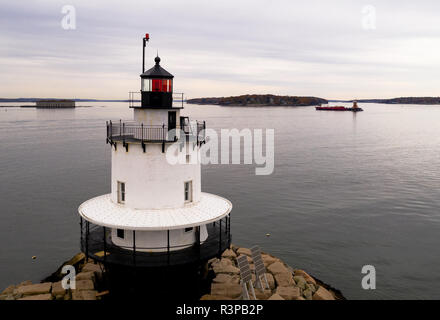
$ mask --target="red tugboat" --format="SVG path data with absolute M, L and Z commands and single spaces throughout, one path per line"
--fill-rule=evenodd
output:
M 359 107 L 358 108 L 357 101 L 354 101 L 353 104 L 354 105 L 350 108 L 342 106 L 320 106 L 316 107 L 316 110 L 325 111 L 345 111 L 358 112 L 363 111 L 363 109 Z

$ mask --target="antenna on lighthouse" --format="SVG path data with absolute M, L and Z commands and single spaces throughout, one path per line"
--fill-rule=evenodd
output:
M 142 69 L 142 73 L 146 72 L 145 71 L 145 52 L 146 42 L 149 41 L 149 33 L 146 33 L 144 38 L 143 39 L 143 56 Z

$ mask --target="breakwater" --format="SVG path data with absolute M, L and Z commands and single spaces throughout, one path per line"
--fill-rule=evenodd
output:
M 30 280 L 14 285 L 10 285 L 0 293 L 0 300 L 98 300 L 108 298 L 111 293 L 107 287 L 104 275 L 105 271 L 102 265 L 86 259 L 84 253 L 79 253 L 64 263 L 53 273 L 39 283 L 33 284 Z M 341 292 L 309 274 L 304 270 L 292 268 L 280 259 L 268 253 L 262 252 L 262 257 L 266 270 L 266 277 L 270 288 L 261 289 L 255 288 L 255 293 L 258 300 L 345 300 Z M 208 283 L 206 292 L 202 292 L 200 300 L 241 300 L 242 288 L 240 281 L 240 272 L 237 266 L 237 258 L 242 255 L 246 256 L 252 271 L 255 268 L 250 249 L 232 245 L 220 257 L 209 260 L 205 266 L 204 281 Z M 61 281 L 64 276 L 61 268 L 66 265 L 72 265 L 76 271 L 76 289 L 66 289 L 62 288 Z M 254 283 L 256 275 L 252 275 Z

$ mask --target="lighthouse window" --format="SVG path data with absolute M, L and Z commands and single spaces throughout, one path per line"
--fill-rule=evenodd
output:
M 190 232 L 194 229 L 191 227 L 188 228 L 185 228 L 185 233 Z
M 172 92 L 172 80 L 168 79 L 142 79 L 142 91 L 165 92 Z
M 123 182 L 118 182 L 118 203 L 125 203 L 125 183 Z
M 151 91 L 151 79 L 142 79 L 142 91 Z
M 162 80 L 162 92 L 168 92 L 168 80 Z
M 192 202 L 192 181 L 187 181 L 189 182 L 185 182 L 184 187 L 184 194 L 185 202 Z
M 152 91 L 156 92 L 160 92 L 161 91 L 161 87 L 162 81 L 161 79 L 153 79 L 152 82 Z
M 117 229 L 117 237 L 123 239 L 125 238 L 125 233 L 123 229 Z

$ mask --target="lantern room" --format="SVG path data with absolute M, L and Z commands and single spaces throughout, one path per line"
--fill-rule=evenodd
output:
M 159 65 L 161 60 L 158 56 L 155 59 L 155 66 L 141 74 L 141 108 L 172 108 L 172 98 L 173 80 L 174 76 Z

